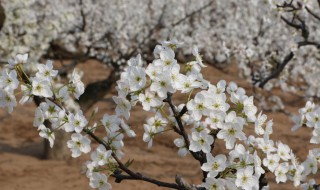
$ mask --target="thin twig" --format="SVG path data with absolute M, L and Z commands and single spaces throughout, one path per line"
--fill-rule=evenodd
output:
M 307 5 L 305 8 L 309 14 L 310 14 L 315 18 L 320 21 L 320 16 L 316 14 L 310 9 L 309 8 Z

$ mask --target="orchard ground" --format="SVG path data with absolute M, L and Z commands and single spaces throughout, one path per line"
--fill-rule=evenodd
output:
M 89 181 L 86 176 L 80 173 L 82 164 L 89 156 L 82 156 L 77 159 L 70 158 L 64 161 L 43 160 L 43 139 L 38 135 L 38 131 L 32 125 L 34 114 L 35 104 L 30 104 L 26 106 L 19 106 L 15 108 L 12 115 L 7 114 L 6 110 L 1 109 L 0 116 L 0 190 L 54 190 L 58 189 L 62 190 L 66 189 L 71 190 L 90 190 Z M 189 155 L 185 158 L 181 158 L 177 153 L 177 149 L 172 141 L 177 137 L 173 132 L 167 132 L 155 138 L 152 149 L 147 149 L 147 143 L 142 141 L 142 136 L 144 131 L 143 124 L 148 114 L 138 106 L 133 109 L 129 123 L 137 134 L 137 138 L 125 138 L 124 142 L 125 146 L 124 150 L 126 157 L 122 160 L 134 159 L 134 163 L 130 166 L 134 171 L 138 171 L 148 176 L 164 181 L 173 182 L 176 174 L 178 174 L 191 183 L 201 184 L 201 172 L 198 163 Z M 268 115 L 268 119 L 273 119 L 274 123 L 274 132 L 271 136 L 272 139 L 282 141 L 290 146 L 301 160 L 305 158 L 310 147 L 316 147 L 309 144 L 311 130 L 304 128 L 292 133 L 291 130 L 293 123 L 288 115 L 281 112 L 263 112 Z M 222 71 L 210 66 L 203 70 L 204 77 L 213 84 L 222 79 L 235 82 L 240 86 L 245 88 L 249 95 L 253 94 L 251 84 L 238 77 L 238 72 L 235 65 L 231 65 Z M 86 83 L 97 81 L 106 77 L 110 72 L 102 65 L 96 62 L 92 61 L 88 64 L 80 64 L 78 68 L 85 72 L 83 80 Z M 293 113 L 297 113 L 298 109 L 304 106 L 305 100 L 299 96 L 286 93 L 276 89 L 270 92 L 282 97 L 286 107 L 286 111 Z M 114 190 L 146 190 L 151 189 L 156 190 L 165 189 L 146 182 L 138 181 L 123 181 L 119 184 L 113 182 L 113 178 L 110 178 Z M 116 93 L 113 91 L 95 105 L 92 109 L 97 106 L 99 107 L 99 113 L 96 118 L 99 121 L 104 113 L 113 113 L 115 106 L 110 98 Z M 293 189 L 292 184 L 276 184 L 270 174 L 270 189 L 285 190 Z M 214 152 L 225 152 L 223 142 L 220 141 L 215 147 Z M 177 94 L 174 98 L 176 102 L 185 100 Z M 99 135 L 103 137 L 103 130 L 99 130 Z M 320 175 L 316 176 L 318 184 L 320 181 Z M 91 111 L 87 111 L 87 116 L 90 115 Z M 94 148 L 98 144 L 93 144 Z

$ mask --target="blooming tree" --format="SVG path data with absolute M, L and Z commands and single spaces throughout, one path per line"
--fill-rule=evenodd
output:
M 173 41 L 167 41 L 153 49 L 155 58 L 148 66 L 143 62 L 140 55 L 129 60 L 128 65 L 121 74 L 116 87 L 117 95 L 112 97 L 116 107 L 113 115 L 106 114 L 99 120 L 95 121 L 96 110 L 94 110 L 90 118 L 86 118 L 81 110 L 67 110 L 64 100 L 70 95 L 77 99 L 85 90 L 79 74 L 75 69 L 66 84 L 56 84 L 57 71 L 53 69 L 51 62 L 36 65 L 37 70 L 34 75 L 27 74 L 23 66 L 28 64 L 27 55 L 18 55 L 13 59 L 9 61 L 2 73 L 0 87 L 0 106 L 12 112 L 17 103 L 15 93 L 19 89 L 24 95 L 19 102 L 23 104 L 37 97 L 41 102 L 35 111 L 34 127 L 39 131 L 39 135 L 49 141 L 51 148 L 55 143 L 55 134 L 59 131 L 72 134 L 67 144 L 74 158 L 86 154 L 91 153 L 91 159 L 85 163 L 86 176 L 90 179 L 90 187 L 102 190 L 111 189 L 110 178 L 114 178 L 119 183 L 124 180 L 141 180 L 160 186 L 175 189 L 269 189 L 265 176 L 272 173 L 278 183 L 292 182 L 295 186 L 299 186 L 303 189 L 319 188 L 315 180 L 306 181 L 317 173 L 320 157 L 320 148 L 311 149 L 305 161 L 299 162 L 290 147 L 280 141 L 275 142 L 269 137 L 273 133 L 272 120 L 267 121 L 267 116 L 258 110 L 253 101 L 253 97 L 246 95 L 245 90 L 233 82 L 227 83 L 223 79 L 214 85 L 202 77 L 201 70 L 205 65 L 196 47 L 192 48 L 193 59 L 186 63 L 178 63 L 175 52 L 180 43 Z M 203 171 L 203 184 L 190 184 L 177 175 L 174 183 L 170 183 L 151 178 L 129 168 L 133 161 L 123 162 L 124 136 L 135 138 L 135 126 L 129 126 L 127 122 L 131 115 L 131 110 L 135 106 L 153 114 L 144 125 L 143 141 L 147 143 L 148 148 L 152 148 L 154 138 L 172 132 L 180 136 L 172 142 L 178 147 L 178 154 L 183 157 L 189 154 L 199 162 L 199 168 Z M 309 143 L 320 144 L 319 120 L 319 108 L 309 101 L 299 112 L 294 130 L 303 125 L 314 129 Z M 213 154 L 213 150 L 217 141 L 224 141 L 228 154 Z M 185 95 L 186 101 L 175 104 L 174 95 L 178 93 Z M 95 133 L 97 128 L 105 129 L 105 135 L 101 137 Z M 91 147 L 92 140 L 100 145 L 94 151 Z M 252 135 L 245 134 L 244 129 L 252 130 Z M 52 123 L 50 128 L 44 125 L 45 121 Z

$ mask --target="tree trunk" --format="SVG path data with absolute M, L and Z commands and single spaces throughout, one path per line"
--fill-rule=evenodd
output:
M 44 155 L 45 153 L 45 159 L 61 160 L 65 160 L 71 157 L 71 152 L 67 146 L 67 141 L 71 139 L 70 134 L 62 130 L 59 130 L 55 132 L 55 142 L 53 148 L 50 147 L 49 141 L 45 139 L 45 150 Z
M 89 84 L 86 88 L 85 91 L 80 97 L 78 102 L 83 112 L 85 112 L 91 107 L 98 101 L 102 99 L 111 89 L 113 85 L 120 77 L 120 76 L 117 70 L 113 70 L 109 76 L 105 79 L 104 80 Z

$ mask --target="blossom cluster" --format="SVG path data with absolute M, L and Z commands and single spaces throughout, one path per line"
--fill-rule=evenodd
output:
M 72 73 L 67 84 L 55 85 L 55 80 L 57 73 L 50 60 L 45 64 L 38 64 L 36 73 L 31 77 L 24 70 L 23 65 L 28 64 L 28 55 L 18 55 L 8 63 L 1 74 L 0 93 L 0 107 L 7 107 L 10 113 L 16 105 L 15 91 L 19 86 L 23 96 L 19 103 L 24 103 L 36 97 L 43 99 L 35 111 L 34 125 L 39 131 L 40 136 L 49 140 L 51 146 L 54 145 L 56 130 L 62 130 L 71 134 L 71 139 L 66 143 L 74 158 L 91 152 L 91 160 L 86 162 L 84 168 L 86 175 L 90 180 L 90 187 L 102 190 L 112 189 L 108 180 L 110 176 L 117 177 L 120 169 L 130 175 L 133 174 L 124 169 L 120 160 L 124 155 L 122 149 L 124 136 L 135 137 L 136 135 L 132 127 L 127 124 L 132 108 L 139 105 L 145 111 L 155 113 L 152 117 L 148 118 L 144 127 L 143 141 L 151 148 L 154 138 L 172 130 L 181 136 L 172 142 L 178 147 L 178 154 L 183 157 L 190 153 L 194 158 L 200 162 L 200 167 L 204 174 L 204 183 L 197 186 L 209 189 L 268 189 L 268 186 L 262 185 L 260 181 L 268 173 L 274 173 L 277 183 L 291 181 L 296 186 L 300 186 L 305 190 L 317 183 L 313 180 L 302 184 L 310 175 L 317 173 L 320 157 L 320 149 L 312 149 L 304 162 L 300 163 L 289 146 L 279 141 L 275 142 L 269 137 L 273 133 L 272 120 L 267 121 L 267 116 L 258 110 L 254 103 L 253 97 L 246 95 L 245 90 L 233 82 L 228 83 L 222 79 L 215 85 L 204 79 L 201 73 L 201 69 L 206 67 L 196 46 L 192 48 L 193 60 L 179 65 L 174 52 L 182 44 L 175 41 L 166 41 L 155 47 L 154 52 L 155 59 L 147 65 L 143 61 L 140 55 L 130 59 L 116 86 L 117 94 L 113 99 L 116 106 L 114 115 L 106 114 L 97 122 L 91 125 L 91 117 L 88 121 L 81 110 L 72 111 L 65 109 L 64 100 L 71 96 L 78 98 L 84 91 L 84 85 L 81 81 L 81 76 L 76 70 Z M 314 127 L 313 136 L 310 142 L 319 144 L 319 110 L 313 103 L 308 102 L 305 108 L 300 110 L 299 126 L 305 124 L 309 127 Z M 212 154 L 216 141 L 223 141 L 229 154 Z M 173 95 L 178 92 L 185 96 L 185 101 L 177 105 L 173 105 Z M 104 128 L 106 135 L 101 139 L 94 134 L 97 128 Z M 91 140 L 98 141 L 99 145 L 93 152 L 91 146 Z M 245 129 L 253 131 L 251 135 L 245 134 Z M 47 125 L 45 121 L 49 121 L 51 126 Z
M 299 115 L 294 116 L 293 119 L 293 120 L 295 123 L 294 128 L 293 126 L 292 131 L 296 131 L 297 130 L 301 127 L 303 126 L 307 126 L 309 128 L 313 128 L 312 136 L 310 140 L 310 143 L 315 144 L 320 144 L 320 110 L 319 106 L 318 106 L 310 101 L 308 101 L 305 106 L 304 108 L 299 109 Z

